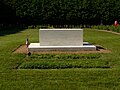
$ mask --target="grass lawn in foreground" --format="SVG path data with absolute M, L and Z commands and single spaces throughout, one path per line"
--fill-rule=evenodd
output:
M 84 41 L 87 41 L 94 44 L 101 45 L 106 48 L 112 51 L 111 53 L 97 54 L 101 57 L 90 60 L 92 59 L 81 59 L 79 58 L 75 60 L 76 64 L 81 62 L 87 66 L 90 66 L 95 63 L 98 62 L 97 66 L 101 65 L 102 66 L 107 65 L 111 67 L 109 68 L 98 68 L 94 67 L 90 68 L 91 67 L 85 68 L 77 68 L 57 69 L 12 69 L 15 67 L 19 65 L 21 65 L 25 62 L 30 61 L 38 61 L 36 62 L 42 61 L 40 62 L 45 61 L 47 62 L 47 60 L 51 63 L 53 59 L 56 59 L 55 63 L 59 62 L 60 64 L 61 62 L 65 63 L 70 61 L 73 65 L 74 59 L 68 58 L 64 58 L 64 54 L 62 59 L 54 58 L 50 59 L 51 58 L 45 59 L 46 58 L 41 59 L 39 55 L 30 55 L 32 56 L 28 57 L 27 58 L 25 54 L 13 54 L 12 51 L 17 47 L 20 45 L 25 43 L 26 37 L 26 33 L 28 34 L 30 42 L 38 42 L 38 30 L 34 29 L 27 29 L 20 32 L 12 34 L 1 36 L 0 37 L 0 90 L 48 90 L 46 89 L 55 90 L 105 90 L 119 90 L 120 86 L 120 51 L 120 42 L 119 44 L 120 39 L 120 35 L 116 35 L 111 33 L 98 31 L 97 30 L 85 29 L 84 32 Z M 82 54 L 86 56 L 88 55 L 84 54 Z M 103 62 L 102 64 L 99 62 Z

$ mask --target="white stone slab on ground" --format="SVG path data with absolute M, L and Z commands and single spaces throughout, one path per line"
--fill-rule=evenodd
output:
M 96 50 L 96 46 L 87 44 L 84 45 L 83 43 L 83 46 L 40 46 L 40 43 L 31 43 L 28 48 L 29 52 L 34 52 L 47 51 L 93 51 L 94 50 L 95 51 Z

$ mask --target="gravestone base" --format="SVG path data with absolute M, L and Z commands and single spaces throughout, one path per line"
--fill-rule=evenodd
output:
M 83 45 L 81 46 L 40 46 L 40 43 L 31 43 L 28 48 L 28 51 L 31 52 L 38 52 L 51 51 L 95 51 L 96 50 L 96 46 L 92 45 L 87 42 L 83 42 Z

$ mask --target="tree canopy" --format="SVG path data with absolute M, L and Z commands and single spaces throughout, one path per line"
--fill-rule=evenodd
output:
M 17 23 L 29 25 L 46 24 L 84 24 L 97 25 L 101 23 L 102 20 L 103 24 L 113 24 L 113 23 L 116 18 L 119 22 L 120 18 L 120 0 L 0 0 L 0 23 Z

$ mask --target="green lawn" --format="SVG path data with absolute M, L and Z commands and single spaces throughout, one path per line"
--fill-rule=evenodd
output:
M 27 32 L 30 42 L 38 42 L 38 30 L 32 29 L 28 29 L 17 33 L 2 35 L 4 36 L 0 36 L 0 90 L 48 90 L 46 89 L 55 90 L 119 90 L 120 86 L 120 42 L 119 44 L 120 39 L 120 35 L 116 35 L 111 33 L 103 32 L 95 30 L 87 29 L 84 30 L 84 41 L 87 41 L 91 43 L 101 45 L 106 48 L 112 51 L 111 53 L 102 54 L 98 54 L 99 58 L 96 55 L 94 59 L 92 58 L 80 58 L 74 59 L 70 58 L 66 58 L 68 55 L 61 55 L 62 59 L 58 59 L 58 55 L 54 55 L 54 58 L 48 57 L 41 58 L 42 55 L 31 55 L 30 57 L 26 57 L 28 56 L 24 54 L 13 54 L 12 51 L 17 47 L 22 44 L 25 44 L 26 36 Z M 56 66 L 57 62 L 60 64 L 68 63 L 78 65 L 79 63 L 82 65 L 89 66 L 93 65 L 93 67 L 82 68 L 80 67 L 76 68 L 58 69 L 13 69 L 26 62 L 31 62 L 29 61 L 42 62 L 50 62 L 50 64 L 54 61 Z M 91 55 L 81 54 L 84 56 L 90 56 L 90 57 L 95 55 L 97 54 L 89 54 Z M 101 68 L 101 67 L 105 65 L 106 65 L 110 67 L 111 68 Z M 100 68 L 98 67 L 99 68 L 94 67 L 94 63 L 98 66 L 100 66 Z M 0 32 L 0 33 L 4 33 L 5 32 Z M 74 55 L 69 55 L 71 56 L 73 56 Z

